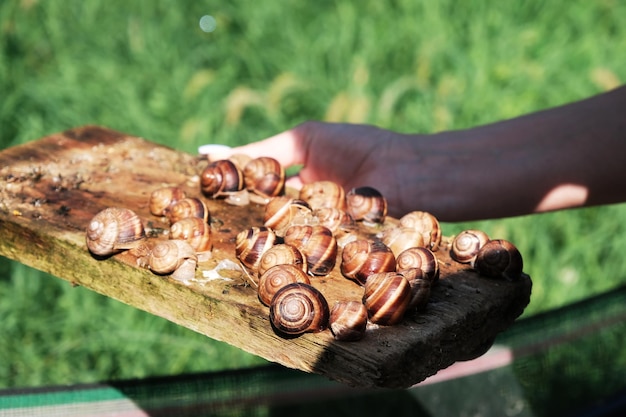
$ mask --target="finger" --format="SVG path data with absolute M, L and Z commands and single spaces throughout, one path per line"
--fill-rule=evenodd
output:
M 228 157 L 233 154 L 242 153 L 254 158 L 264 156 L 268 156 L 277 160 L 282 166 L 287 167 L 304 163 L 305 153 L 301 145 L 302 141 L 301 135 L 297 134 L 296 130 L 292 129 L 263 140 L 239 147 L 233 148 L 228 151 L 221 154 L 222 159 Z

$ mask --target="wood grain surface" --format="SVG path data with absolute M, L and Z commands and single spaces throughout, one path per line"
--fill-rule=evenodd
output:
M 471 359 L 485 352 L 498 333 L 510 326 L 529 302 L 532 281 L 525 275 L 516 282 L 488 279 L 451 260 L 445 245 L 436 252 L 441 266 L 441 277 L 424 312 L 408 314 L 400 324 L 388 327 L 369 325 L 365 338 L 358 342 L 336 342 L 329 330 L 289 339 L 280 338 L 270 327 L 267 307 L 263 306 L 242 272 L 234 269 L 215 274 L 215 267 L 223 260 L 235 261 L 234 238 L 239 231 L 262 224 L 263 206 L 255 204 L 240 207 L 205 198 L 211 213 L 214 246 L 211 259 L 199 264 L 195 278 L 188 286 L 138 267 L 132 254 L 125 252 L 106 259 L 95 259 L 85 247 L 85 230 L 90 219 L 105 207 L 125 207 L 134 210 L 142 219 L 149 234 L 158 237 L 169 225 L 150 213 L 148 207 L 149 194 L 156 188 L 168 185 L 179 185 L 192 196 L 201 197 L 197 175 L 206 163 L 203 159 L 152 143 L 147 140 L 96 126 L 84 126 L 0 151 L 0 254 L 125 303 L 288 367 L 321 374 L 352 386 L 398 388 L 411 386 L 457 361 Z M 361 300 L 363 289 L 340 275 L 338 266 L 327 277 L 312 278 L 312 282 L 326 297 L 330 305 L 341 299 Z

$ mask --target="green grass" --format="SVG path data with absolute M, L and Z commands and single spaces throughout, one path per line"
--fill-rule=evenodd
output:
M 626 79 L 622 50 L 626 50 L 626 3 L 610 0 L 592 2 L 581 0 L 509 2 L 478 0 L 473 2 L 396 0 L 290 2 L 214 1 L 180 2 L 165 1 L 5 0 L 0 5 L 0 149 L 79 125 L 98 124 L 131 133 L 190 153 L 207 141 L 235 145 L 257 140 L 311 118 L 376 124 L 404 132 L 430 132 L 474 126 L 579 99 L 611 88 Z M 0 263 L 0 387 L 82 382 L 248 366 L 261 360 L 172 324 L 4 259 Z M 532 314 L 575 301 L 626 282 L 626 261 L 620 250 L 626 246 L 626 205 L 615 206 L 465 224 L 444 224 L 444 234 L 451 235 L 467 227 L 480 227 L 494 236 L 511 239 L 523 253 L 527 272 L 534 278 L 533 297 L 526 314 Z M 216 17 L 216 31 L 203 33 L 197 22 L 205 13 Z

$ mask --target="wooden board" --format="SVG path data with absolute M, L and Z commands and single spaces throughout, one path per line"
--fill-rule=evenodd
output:
M 134 265 L 135 260 L 124 253 L 99 261 L 86 250 L 85 229 L 90 219 L 102 209 L 113 206 L 131 208 L 141 216 L 147 229 L 157 232 L 168 225 L 150 213 L 147 204 L 151 192 L 162 185 L 180 185 L 192 196 L 200 196 L 197 174 L 204 160 L 142 139 L 99 127 L 89 126 L 70 130 L 0 152 L 0 254 L 172 321 L 188 328 L 288 367 L 321 374 L 353 386 L 407 388 L 457 361 L 471 359 L 485 352 L 498 333 L 510 326 L 529 302 L 532 281 L 525 274 L 520 281 L 512 282 L 489 279 L 451 260 L 445 247 L 436 252 L 441 265 L 441 280 L 433 290 L 426 312 L 407 314 L 402 324 L 389 327 L 370 326 L 364 339 L 358 342 L 336 342 L 328 330 L 287 340 L 274 333 L 268 320 L 268 309 L 258 301 L 255 290 L 247 284 L 242 273 L 233 272 L 222 279 L 206 280 L 203 273 L 224 259 L 234 260 L 234 238 L 239 231 L 262 223 L 263 207 L 256 204 L 240 207 L 205 198 L 211 212 L 214 246 L 212 259 L 199 265 L 194 282 L 184 285 L 169 278 L 155 275 Z M 329 276 L 312 280 L 314 285 L 323 292 L 331 306 L 337 299 L 361 299 L 363 289 L 341 276 L 337 267 Z

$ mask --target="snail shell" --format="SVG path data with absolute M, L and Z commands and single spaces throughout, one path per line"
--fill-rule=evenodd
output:
M 488 242 L 479 250 L 473 267 L 482 275 L 494 278 L 504 278 L 510 280 L 515 280 L 521 277 L 523 270 L 523 260 L 519 251 L 511 242 L 501 239 L 495 239 Z
M 154 245 L 148 259 L 148 268 L 155 273 L 160 275 L 171 274 L 173 278 L 182 281 L 187 281 L 194 277 L 197 263 L 197 257 L 193 248 L 187 242 L 180 240 L 163 240 Z
M 260 260 L 263 254 L 273 246 L 276 240 L 276 235 L 272 229 L 263 226 L 259 227 L 255 226 L 241 232 L 236 236 L 235 251 L 237 258 L 247 267 L 253 271 L 257 271 Z
M 403 251 L 413 247 L 421 247 L 425 246 L 424 237 L 421 232 L 413 228 L 397 226 L 399 227 L 391 227 L 387 228 L 383 231 L 382 240 L 392 251 L 397 257 Z
M 272 299 L 270 306 L 270 320 L 273 326 L 279 334 L 290 335 L 298 335 L 307 332 L 318 332 L 327 328 L 330 313 L 328 304 L 322 293 L 311 285 L 300 283 L 290 283 L 278 290 Z
M 332 333 L 337 340 L 344 341 L 356 341 L 363 338 L 366 331 L 368 315 L 367 310 L 363 304 L 357 301 L 340 301 L 334 305 L 330 313 L 329 326 Z
M 248 162 L 243 169 L 243 175 L 246 188 L 250 191 L 265 197 L 271 197 L 279 195 L 283 191 L 285 180 L 285 172 L 283 168 L 276 159 L 269 157 L 258 157 Z
M 168 219 L 172 224 L 177 222 L 180 220 L 191 217 L 196 217 L 201 219 L 207 223 L 210 223 L 210 215 L 209 210 L 205 203 L 198 198 L 188 197 L 180 200 L 171 206 L 167 214 Z
M 296 199 L 285 196 L 275 196 L 266 205 L 264 209 L 264 225 L 273 229 L 280 236 L 284 235 L 285 230 L 291 225 L 302 224 L 310 224 L 312 217 L 312 211 L 309 205 L 304 200 Z
M 327 227 L 335 234 L 342 230 L 347 231 L 354 228 L 354 222 L 350 215 L 346 211 L 333 207 L 321 207 L 323 208 L 314 209 L 312 214 L 314 218 L 318 220 L 319 224 Z
M 373 241 L 362 239 L 357 239 L 345 245 L 342 252 L 341 269 L 341 273 L 347 278 L 352 279 L 363 285 L 371 274 L 381 272 L 393 272 L 396 268 L 396 260 L 392 251 L 382 242 L 377 240 Z
M 323 226 L 295 225 L 290 227 L 285 231 L 284 242 L 292 245 L 298 248 L 306 257 L 309 273 L 313 275 L 327 275 L 334 267 L 336 263 L 338 247 L 336 239 L 328 228 Z
M 100 256 L 107 256 L 134 247 L 146 237 L 144 228 L 141 219 L 131 210 L 123 208 L 111 207 L 103 210 L 96 214 L 91 220 L 86 231 L 86 243 L 89 250 L 92 254 Z
M 411 268 L 402 271 L 402 275 L 408 280 L 411 290 L 411 297 L 407 309 L 412 310 L 422 310 L 428 303 L 430 296 L 432 284 L 421 269 L 417 268 Z
M 211 230 L 210 225 L 202 219 L 197 217 L 189 217 L 179 220 L 170 226 L 170 231 L 169 238 L 174 239 L 187 241 L 194 249 L 197 252 L 201 252 L 210 251 L 212 247 Z
M 332 181 L 315 181 L 317 182 L 308 183 L 303 185 L 299 193 L 299 198 L 305 201 L 310 205 L 312 209 L 327 208 L 335 208 L 341 210 L 346 210 L 346 205 L 345 192 L 342 186 Z
M 258 274 L 261 275 L 274 266 L 279 265 L 287 264 L 296 266 L 305 273 L 309 270 L 306 261 L 306 257 L 299 249 L 292 245 L 286 244 L 276 244 L 266 251 L 265 251 L 261 257 L 258 267 Z
M 400 226 L 405 227 L 412 228 L 422 233 L 425 246 L 434 251 L 437 250 L 441 241 L 442 234 L 440 225 L 436 217 L 430 213 L 422 211 L 413 211 L 403 216 L 400 220 Z
M 215 197 L 220 197 L 228 193 L 239 191 L 243 189 L 244 183 L 242 171 L 232 161 L 223 159 L 212 162 L 203 170 L 200 176 L 200 182 L 201 190 L 206 196 Z
M 156 216 L 166 216 L 168 211 L 171 206 L 180 200 L 187 198 L 185 193 L 180 187 L 162 187 L 153 191 L 150 196 L 149 203 L 149 208 L 151 213 Z
M 366 186 L 351 189 L 346 195 L 346 199 L 347 211 L 355 221 L 363 221 L 374 224 L 383 223 L 387 214 L 387 201 L 379 191 L 371 187 Z
M 429 280 L 433 284 L 438 281 L 440 273 L 439 263 L 434 253 L 430 249 L 423 247 L 412 247 L 401 252 L 396 259 L 397 271 L 402 273 L 403 270 L 413 268 L 417 268 L 423 271 L 425 279 Z
M 288 284 L 297 282 L 310 284 L 310 281 L 306 273 L 294 265 L 284 264 L 282 265 L 277 265 L 272 267 L 262 274 L 259 279 L 258 294 L 259 300 L 264 304 L 269 306 L 274 295 L 279 289 Z
M 409 302 L 411 298 L 411 288 L 408 280 L 401 274 L 394 272 L 383 272 L 370 275 L 365 284 L 365 289 L 363 298 L 363 302 L 368 312 L 368 317 L 371 322 L 382 325 L 391 325 L 396 324 L 401 321 L 408 307 Z
M 470 229 L 461 232 L 454 238 L 451 245 L 450 256 L 456 261 L 462 263 L 468 263 L 473 265 L 477 254 L 481 247 L 485 245 L 489 240 L 488 234 L 480 230 L 474 230 Z

